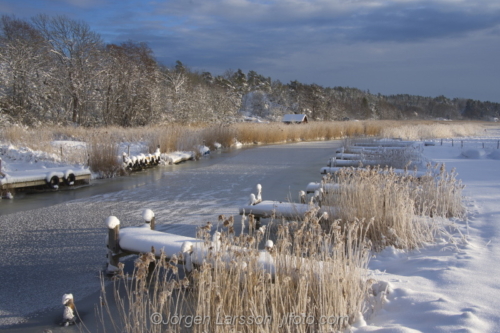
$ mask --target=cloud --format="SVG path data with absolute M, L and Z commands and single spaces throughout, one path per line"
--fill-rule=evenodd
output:
M 72 18 L 84 20 L 109 43 L 119 43 L 130 39 L 137 42 L 147 42 L 161 62 L 171 66 L 177 59 L 193 68 L 220 74 L 229 69 L 255 70 L 260 73 L 283 81 L 296 80 L 329 86 L 348 85 L 389 93 L 405 87 L 408 93 L 430 93 L 430 86 L 437 91 L 444 91 L 444 86 L 457 87 L 456 93 L 449 87 L 448 96 L 459 96 L 459 86 L 465 87 L 469 78 L 471 92 L 475 88 L 478 96 L 485 96 L 478 90 L 494 92 L 485 83 L 491 82 L 492 69 L 500 68 L 497 43 L 500 32 L 500 1 L 496 0 L 217 0 L 152 0 L 145 2 L 137 0 L 103 1 L 84 8 L 82 0 L 58 0 L 34 1 L 30 6 L 28 0 L 21 5 L 13 0 L 8 0 L 9 12 L 26 15 L 41 12 L 52 15 L 64 14 Z M 417 79 L 402 83 L 403 73 Z M 485 55 L 480 61 L 471 49 L 477 50 Z M 455 83 L 446 81 L 446 76 L 454 78 Z M 439 77 L 432 79 L 432 72 L 439 73 Z M 477 83 L 484 77 L 484 85 Z M 441 82 L 439 88 L 434 82 Z

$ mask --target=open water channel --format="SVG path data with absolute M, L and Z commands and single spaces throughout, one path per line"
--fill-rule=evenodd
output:
M 106 217 L 113 215 L 119 218 L 123 227 L 142 224 L 142 211 L 147 208 L 152 209 L 156 215 L 157 230 L 193 237 L 197 226 L 208 221 L 216 222 L 219 214 L 238 216 L 238 207 L 248 202 L 250 193 L 256 193 L 255 184 L 263 184 L 263 200 L 298 201 L 298 192 L 304 189 L 309 182 L 321 180 L 319 171 L 340 145 L 341 141 L 326 141 L 264 146 L 212 153 L 210 157 L 171 166 L 162 166 L 125 177 L 104 181 L 94 181 L 91 186 L 73 190 L 20 196 L 10 201 L 0 200 L 0 330 L 7 332 L 43 332 L 44 328 L 52 331 L 79 332 L 78 327 L 62 328 L 57 325 L 62 315 L 61 296 L 66 293 L 73 293 L 80 316 L 91 332 L 96 331 L 94 305 L 99 302 L 100 274 L 105 266 L 106 247 L 104 243 L 107 231 L 104 221 Z

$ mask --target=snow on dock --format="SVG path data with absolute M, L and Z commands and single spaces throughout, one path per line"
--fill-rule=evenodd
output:
M 268 200 L 252 205 L 246 205 L 239 208 L 240 215 L 247 215 L 252 214 L 256 218 L 266 218 L 303 219 L 308 212 L 318 208 L 316 205 L 289 202 L 267 201 Z M 325 213 L 330 214 L 334 208 L 332 207 L 320 207 L 317 212 L 317 216 L 321 216 Z
M 52 189 L 58 189 L 61 184 L 72 186 L 77 182 L 83 181 L 88 182 L 91 177 L 91 173 L 89 169 L 73 169 L 66 167 L 59 167 L 55 168 L 49 168 L 32 170 L 14 171 L 5 172 L 0 175 L 0 189 L 4 190 L 16 188 L 23 188 L 41 186 L 46 186 Z
M 154 249 L 154 255 L 158 258 L 163 254 L 168 258 L 182 254 L 184 266 L 187 271 L 192 271 L 195 265 L 201 265 L 203 262 L 213 260 L 213 253 L 219 253 L 223 262 L 228 263 L 233 259 L 232 251 L 249 251 L 246 249 L 233 246 L 229 248 L 223 248 L 220 239 L 220 233 L 216 232 L 213 236 L 212 241 L 206 241 L 201 239 L 162 232 L 154 230 L 153 218 L 150 221 L 146 220 L 142 226 L 125 228 L 120 231 L 120 222 L 115 216 L 109 216 L 105 222 L 108 228 L 108 236 L 106 240 L 106 244 L 108 248 L 108 253 L 107 274 L 113 274 L 119 271 L 119 258 L 132 254 L 151 253 Z M 258 264 L 263 269 L 273 274 L 275 273 L 274 260 L 267 249 L 259 251 Z M 268 249 L 273 247 L 272 241 L 265 244 Z M 147 216 L 146 211 L 142 216 Z

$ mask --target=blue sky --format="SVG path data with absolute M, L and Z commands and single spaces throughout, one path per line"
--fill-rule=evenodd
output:
M 129 40 L 148 43 L 159 61 L 169 66 L 180 60 L 193 70 L 209 71 L 216 76 L 230 69 L 254 70 L 261 74 L 286 83 L 292 80 L 326 86 L 349 86 L 384 94 L 406 93 L 427 96 L 461 97 L 500 102 L 500 1 L 496 0 L 219 0 L 119 0 L 2 0 L 0 4 L 0 13 L 14 15 L 20 18 L 29 18 L 38 14 L 61 15 L 85 21 L 108 43 L 118 43 Z

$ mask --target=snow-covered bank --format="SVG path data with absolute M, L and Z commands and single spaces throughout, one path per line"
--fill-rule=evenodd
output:
M 52 185 L 50 180 L 55 174 L 62 183 L 64 181 L 69 184 L 75 181 L 65 180 L 81 177 L 85 174 L 88 179 L 90 172 L 88 165 L 88 151 L 86 142 L 76 141 L 58 141 L 50 142 L 50 147 L 47 151 L 39 150 L 33 150 L 29 148 L 10 144 L 0 144 L 0 186 L 10 186 L 9 188 L 44 185 L 44 180 L 48 184 Z M 158 148 L 154 154 L 146 153 L 149 148 L 146 142 L 129 143 L 125 142 L 118 145 L 118 150 L 122 155 L 116 155 L 116 163 L 120 162 L 123 169 L 133 171 L 162 164 L 164 165 L 175 164 L 194 159 L 198 156 L 206 156 L 210 154 L 210 149 L 203 145 L 195 148 L 191 151 L 181 151 L 161 154 Z M 91 174 L 92 179 L 100 178 L 100 172 Z
M 497 145 L 500 135 L 495 137 L 464 139 L 464 147 L 457 143 L 445 142 L 442 147 L 437 141 L 435 147 L 425 147 L 423 155 L 435 162 L 444 163 L 448 169 L 456 168 L 459 177 L 466 186 L 465 191 L 469 213 L 469 221 L 456 221 L 456 228 L 460 231 L 450 229 L 451 235 L 442 235 L 437 244 L 430 245 L 418 251 L 404 253 L 389 247 L 370 261 L 373 278 L 386 283 L 387 295 L 379 286 L 379 294 L 372 298 L 372 308 L 367 308 L 365 315 L 365 322 L 359 322 L 354 332 L 498 332 L 500 328 L 500 313 L 498 309 L 500 301 L 500 282 L 497 278 L 500 274 L 500 180 L 500 162 L 494 157 L 498 155 Z
M 142 221 L 140 214 L 144 208 L 151 208 L 158 218 L 159 228 L 172 233 L 191 236 L 195 233 L 192 225 L 214 219 L 219 214 L 237 214 L 236 208 L 247 201 L 248 194 L 258 182 L 264 184 L 265 197 L 274 200 L 286 200 L 287 191 L 296 201 L 296 193 L 310 181 L 318 179 L 318 171 L 334 147 L 330 142 L 260 147 L 245 151 L 220 164 L 196 169 L 169 170 L 151 185 L 97 196 L 72 203 L 0 217 L 0 228 L 5 235 L 0 241 L 0 280 L 4 282 L 0 287 L 0 325 L 26 320 L 33 311 L 60 305 L 61 294 L 72 292 L 78 305 L 81 298 L 95 291 L 98 284 L 98 273 L 104 266 L 106 249 L 103 245 L 106 231 L 101 222 L 109 215 L 118 215 L 125 226 L 136 225 Z M 448 168 L 455 166 L 467 187 L 467 193 L 475 202 L 468 205 L 476 212 L 470 219 L 468 244 L 460 244 L 460 234 L 455 234 L 455 243 L 450 243 L 449 238 L 442 236 L 438 244 L 410 253 L 402 253 L 388 248 L 372 260 L 373 279 L 388 281 L 389 295 L 381 297 L 385 284 L 377 283 L 378 299 L 389 301 L 384 304 L 377 303 L 371 314 L 367 312 L 365 319 L 358 322 L 358 331 L 405 332 L 448 332 L 454 330 L 468 332 L 494 332 L 498 317 L 495 313 L 497 291 L 494 279 L 496 268 L 498 232 L 494 224 L 488 224 L 499 217 L 494 208 L 499 195 L 495 192 L 500 184 L 497 161 L 488 157 L 496 148 L 496 139 L 488 139 L 492 145 L 486 145 L 485 154 L 479 153 L 480 159 L 465 159 L 459 144 L 451 147 L 451 142 L 425 148 L 425 155 L 437 161 L 446 161 Z M 481 140 L 467 140 L 463 150 L 482 149 Z M 87 309 L 85 319 L 92 324 L 92 307 Z M 467 231 L 465 223 L 457 222 L 463 232 Z M 18 295 L 30 295 L 29 300 Z

